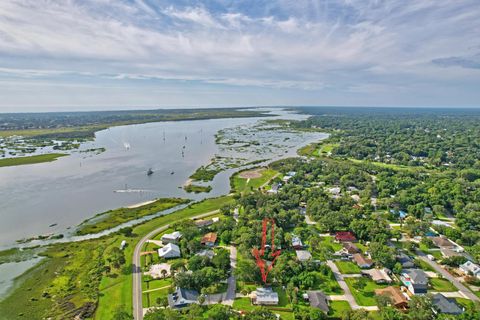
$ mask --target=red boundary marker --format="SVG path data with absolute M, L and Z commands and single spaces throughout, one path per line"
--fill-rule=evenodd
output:
M 252 253 L 256 260 L 256 263 L 259 268 L 261 272 L 262 281 L 266 284 L 268 274 L 273 267 L 274 264 L 281 252 L 281 250 L 275 250 L 274 237 L 275 223 L 274 219 L 270 218 L 264 218 L 262 224 L 262 242 L 260 250 L 256 248 L 252 248 Z M 269 221 L 271 225 L 271 243 L 272 255 L 273 259 L 269 266 L 266 265 L 267 260 L 262 260 L 263 255 L 264 257 L 267 238 L 267 225 Z

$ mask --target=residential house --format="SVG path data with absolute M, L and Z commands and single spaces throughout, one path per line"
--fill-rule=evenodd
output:
M 211 259 L 213 258 L 215 254 L 213 250 L 205 249 L 200 251 L 195 254 L 197 256 L 203 257 L 207 257 L 207 258 Z
M 362 271 L 362 274 L 365 275 L 369 276 L 375 283 L 380 284 L 390 284 L 392 281 L 391 277 L 388 274 L 385 270 L 386 269 L 369 269 L 371 270 L 366 270 Z
M 407 269 L 403 270 L 400 278 L 402 282 L 412 294 L 426 294 L 428 285 L 428 278 L 426 274 L 423 270 L 419 269 Z
M 339 242 L 356 242 L 357 240 L 354 234 L 350 231 L 339 231 L 335 233 L 335 240 Z
M 174 243 L 178 243 L 182 235 L 180 232 L 176 231 L 172 233 L 170 233 L 164 234 L 161 238 L 161 240 L 163 244 Z
M 296 250 L 297 259 L 301 262 L 304 262 L 309 260 L 312 259 L 312 256 L 310 252 L 305 250 Z
M 306 204 L 302 205 L 303 204 L 300 204 L 299 209 L 299 214 L 304 215 L 306 215 L 307 211 L 307 207 Z
M 176 309 L 186 307 L 189 305 L 197 302 L 199 295 L 198 291 L 180 288 L 177 287 L 175 291 L 171 294 L 168 295 L 168 303 L 170 307 Z
M 180 248 L 175 244 L 171 243 L 169 243 L 163 247 L 159 249 L 158 248 L 158 253 L 161 258 L 177 258 L 181 256 Z
M 462 254 L 450 249 L 446 248 L 441 248 L 440 251 L 443 257 L 445 258 L 449 258 L 457 256 L 462 256 Z
M 432 237 L 431 239 L 434 244 L 438 247 L 452 250 L 456 248 L 456 245 L 447 238 L 443 236 L 440 236 L 436 237 Z
M 399 262 L 402 266 L 403 269 L 408 269 L 416 267 L 413 261 L 409 256 L 404 253 L 400 253 L 396 258 L 397 262 Z
M 308 300 L 310 304 L 311 307 L 317 308 L 324 312 L 326 315 L 329 311 L 329 305 L 327 297 L 323 292 L 319 291 L 307 291 Z
M 272 288 L 257 288 L 252 294 L 252 303 L 258 305 L 278 305 L 279 301 L 279 298 L 277 292 L 273 291 Z
M 373 265 L 373 261 L 372 260 L 365 257 L 361 254 L 359 253 L 355 253 L 357 254 L 353 254 L 352 258 L 359 267 L 363 269 L 364 268 L 369 268 Z
M 362 252 L 361 251 L 355 244 L 349 242 L 345 242 L 344 244 L 343 242 L 343 249 L 344 251 L 351 255 L 358 253 Z
M 351 195 L 351 197 L 355 202 L 359 202 L 360 200 L 360 196 L 358 195 Z
M 215 246 L 215 243 L 217 239 L 217 234 L 212 232 L 210 232 L 203 236 L 201 240 L 201 244 L 204 245 L 211 247 Z
M 396 307 L 395 308 L 404 310 L 407 309 L 408 305 L 408 300 L 405 294 L 397 287 L 390 286 L 385 288 L 379 289 L 375 289 L 375 294 L 378 295 L 384 295 L 390 298 L 392 302 L 392 306 Z
M 270 186 L 272 187 L 267 191 L 267 193 L 274 194 L 278 193 L 279 190 L 281 186 L 282 185 L 278 183 L 274 183 Z
M 292 247 L 297 250 L 299 250 L 303 249 L 303 244 L 300 238 L 301 237 L 296 236 L 292 236 Z
M 460 270 L 462 270 L 465 274 L 472 275 L 478 278 L 480 278 L 480 267 L 476 264 L 470 261 L 468 261 L 461 265 L 460 266 Z
M 195 221 L 195 225 L 199 228 L 202 228 L 207 227 L 213 224 L 215 222 L 211 219 L 207 219 L 209 220 L 199 220 Z
M 456 303 L 455 299 L 447 298 L 438 292 L 437 294 L 433 295 L 432 298 L 433 310 L 435 314 L 441 313 L 442 314 L 459 315 L 463 313 L 465 309 L 461 307 Z

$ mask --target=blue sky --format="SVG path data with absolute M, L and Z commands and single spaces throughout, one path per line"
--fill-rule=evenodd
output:
M 317 1 L 295 0 L 212 0 L 206 1 L 166 0 L 1 0 L 0 5 L 0 111 L 107 109 L 157 107 L 182 107 L 286 105 L 453 106 L 480 106 L 480 5 L 478 0 L 321 0 Z

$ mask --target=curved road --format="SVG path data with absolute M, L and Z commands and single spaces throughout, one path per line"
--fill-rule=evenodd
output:
M 171 226 L 168 224 L 153 230 L 143 237 L 137 244 L 135 248 L 132 262 L 133 266 L 133 314 L 135 320 L 143 320 L 142 288 L 142 275 L 140 257 L 141 250 L 146 241 L 157 234 L 166 230 Z M 215 214 L 219 212 L 219 210 L 215 210 L 209 212 L 198 215 L 190 218 L 191 219 L 197 219 L 206 217 Z

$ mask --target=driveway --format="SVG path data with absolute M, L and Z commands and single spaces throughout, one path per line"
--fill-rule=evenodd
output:
M 444 278 L 448 280 L 466 297 L 471 300 L 478 302 L 480 302 L 480 299 L 465 286 L 453 276 L 439 265 L 438 263 L 427 258 L 425 254 L 422 251 L 418 250 L 416 252 L 419 258 L 423 261 L 430 265 L 435 271 L 441 274 Z
M 230 256 L 231 274 L 227 281 L 228 286 L 225 299 L 222 304 L 224 304 L 232 306 L 234 300 L 236 296 L 236 279 L 234 275 L 234 271 L 236 267 L 237 255 L 237 250 L 235 246 L 230 246 Z
M 348 302 L 353 310 L 358 309 L 364 309 L 370 311 L 374 311 L 378 310 L 378 306 L 362 306 L 358 305 L 353 296 L 350 290 L 350 289 L 344 280 L 344 275 L 341 274 L 338 268 L 335 263 L 331 260 L 327 260 L 327 264 L 331 269 L 337 282 L 338 282 L 340 286 L 343 290 L 345 295 L 341 295 L 342 298 Z M 339 296 L 331 296 L 331 300 L 337 300 Z

